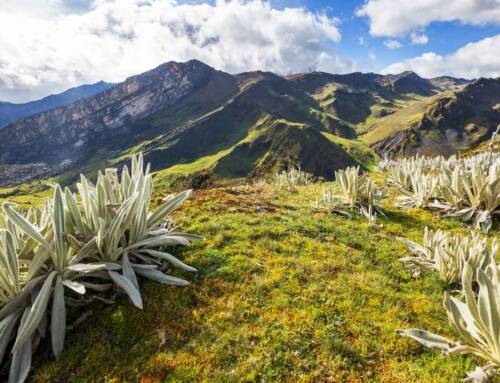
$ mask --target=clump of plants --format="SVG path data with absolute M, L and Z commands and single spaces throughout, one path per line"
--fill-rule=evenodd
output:
M 476 370 L 468 374 L 466 381 L 479 382 L 485 382 L 491 377 L 499 373 L 500 363 L 500 276 L 498 264 L 492 259 L 486 269 L 478 269 L 475 273 L 474 269 L 467 261 L 464 265 L 461 276 L 462 289 L 460 295 L 456 297 L 445 291 L 443 304 L 451 324 L 461 339 L 457 341 L 419 329 L 398 330 L 401 335 L 410 337 L 427 347 L 440 349 L 448 353 L 473 354 L 485 360 L 485 366 L 476 368 Z M 477 280 L 477 290 L 475 289 Z
M 419 207 L 436 209 L 444 216 L 456 217 L 468 222 L 472 222 L 474 226 L 488 232 L 494 219 L 500 215 L 500 153 L 490 152 L 482 153 L 471 157 L 460 159 L 454 156 L 447 159 L 440 157 L 433 158 L 415 157 L 398 160 L 385 160 L 380 163 L 379 168 L 389 172 L 389 182 L 398 187 L 402 194 L 397 200 L 397 207 Z
M 401 188 L 402 195 L 397 198 L 396 206 L 400 207 L 409 208 L 416 207 L 421 208 L 429 206 L 432 200 L 436 198 L 436 193 L 438 185 L 438 179 L 432 175 L 426 175 L 419 172 L 410 175 L 410 190 Z
M 487 166 L 480 160 L 459 163 L 456 168 L 443 172 L 439 179 L 440 183 L 440 200 L 432 206 L 439 209 L 443 214 L 460 218 L 466 221 L 473 221 L 476 227 L 480 227 L 487 232 L 491 227 L 493 217 L 500 215 L 500 157 Z
M 295 167 L 291 166 L 286 170 L 274 174 L 273 179 L 274 183 L 278 188 L 286 190 L 293 193 L 297 191 L 299 186 L 306 186 L 311 184 L 316 180 L 312 174 L 305 172 L 299 167 Z
M 117 169 L 108 169 L 99 175 L 95 185 L 82 175 L 76 194 L 67 188 L 63 191 L 59 186 L 54 186 L 54 195 L 44 206 L 23 212 L 10 203 L 4 203 L 0 212 L 0 362 L 9 354 L 10 363 L 9 382 L 25 382 L 30 370 L 32 354 L 49 332 L 54 356 L 59 359 L 64 347 L 68 306 L 86 304 L 108 292 L 123 291 L 136 307 L 143 308 L 139 279 L 146 278 L 169 285 L 186 286 L 187 281 L 168 274 L 173 267 L 192 272 L 196 270 L 169 253 L 167 249 L 178 245 L 187 246 L 201 237 L 177 231 L 169 216 L 189 197 L 190 190 L 165 198 L 162 205 L 155 210 L 151 210 L 152 182 L 149 166 L 145 169 L 142 155 L 132 157 L 131 172 L 125 165 L 119 177 Z
M 485 270 L 495 256 L 498 250 L 498 244 L 495 239 L 489 247 L 487 239 L 476 232 L 469 235 L 451 235 L 441 230 L 433 231 L 425 228 L 422 245 L 418 243 L 402 238 L 398 239 L 406 245 L 413 255 L 399 260 L 412 271 L 415 276 L 419 276 L 422 271 L 432 271 L 437 272 L 441 280 L 449 285 L 460 281 L 465 266 L 467 263 L 473 271 L 473 278 L 476 279 L 479 270 Z
M 351 167 L 335 172 L 335 187 L 332 187 L 324 189 L 321 196 L 315 203 L 316 207 L 343 214 L 349 216 L 353 213 L 363 214 L 371 225 L 375 224 L 377 213 L 385 216 L 378 202 L 386 195 L 387 188 L 379 189 L 374 181 L 365 174 L 360 174 L 360 167 Z

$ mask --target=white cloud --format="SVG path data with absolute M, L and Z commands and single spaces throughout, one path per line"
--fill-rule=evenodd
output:
M 427 36 L 424 34 L 418 34 L 414 32 L 412 32 L 410 36 L 412 44 L 417 45 L 423 45 L 427 44 L 429 40 Z
M 170 60 L 183 61 L 196 58 L 219 69 L 234 72 L 260 69 L 284 73 L 299 72 L 313 69 L 341 72 L 352 71 L 355 66 L 353 62 L 341 59 L 332 52 L 329 42 L 338 42 L 341 36 L 337 26 L 338 20 L 322 14 L 313 13 L 301 8 L 274 9 L 269 3 L 258 0 L 217 1 L 213 4 L 189 4 L 172 0 L 96 0 L 91 4 L 85 0 L 7 0 L 2 0 L 0 7 L 0 100 L 22 101 L 36 98 L 80 84 L 102 80 L 114 82 L 121 81 L 128 76 L 142 72 Z M 74 11 L 77 5 L 80 12 Z
M 466 78 L 493 77 L 500 77 L 500 61 L 498 58 L 498 52 L 500 52 L 500 34 L 495 36 L 486 38 L 477 42 L 470 43 L 451 54 L 443 56 L 433 52 L 429 52 L 417 57 L 393 64 L 384 69 L 382 73 L 399 73 L 406 70 L 412 70 L 420 75 L 428 78 L 443 75 L 449 75 Z
M 90 7 L 92 0 L 2 0 L 0 3 L 0 14 L 9 15 L 23 15 L 26 19 L 36 17 L 54 17 L 58 15 L 81 10 Z
M 384 45 L 388 48 L 392 50 L 394 49 L 398 49 L 402 47 L 402 45 L 399 41 L 395 40 L 388 40 L 384 42 Z
M 476 25 L 491 24 L 500 24 L 500 1 L 496 0 L 416 0 L 412 1 L 382 0 L 367 0 L 365 4 L 357 12 L 357 16 L 367 16 L 370 20 L 370 33 L 375 36 L 401 36 L 417 28 L 426 26 L 435 21 L 451 21 L 456 20 L 463 23 Z

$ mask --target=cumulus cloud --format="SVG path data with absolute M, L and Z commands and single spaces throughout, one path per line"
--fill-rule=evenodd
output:
M 388 48 L 392 50 L 394 49 L 398 49 L 402 47 L 402 45 L 399 41 L 395 40 L 388 40 L 384 42 L 384 45 Z
M 463 23 L 476 25 L 491 24 L 500 24 L 500 1 L 496 0 L 429 0 L 407 1 L 381 0 L 367 0 L 365 4 L 357 11 L 357 16 L 365 16 L 369 18 L 370 24 L 370 33 L 375 36 L 401 36 L 417 28 L 426 26 L 435 21 L 452 21 L 456 20 Z
M 91 2 L 84 0 L 8 0 L 0 2 L 0 100 L 23 101 L 40 97 L 52 92 L 58 92 L 75 85 L 103 80 L 117 82 L 131 75 L 143 72 L 169 60 L 184 61 L 195 58 L 222 70 L 236 72 L 260 69 L 284 73 L 299 72 L 314 69 L 336 72 L 347 72 L 355 69 L 354 63 L 337 57 L 332 51 L 330 42 L 339 42 L 341 37 L 338 27 L 338 20 L 321 13 L 314 13 L 301 8 L 274 9 L 269 3 L 258 0 L 245 1 L 241 0 L 224 1 L 218 0 L 214 4 L 185 2 L 172 0 L 95 0 Z M 79 12 L 73 11 L 78 6 Z
M 422 76 L 429 78 L 444 75 L 450 75 L 469 79 L 483 77 L 500 77 L 500 62 L 498 58 L 498 52 L 500 52 L 500 34 L 495 36 L 486 38 L 477 42 L 470 43 L 459 49 L 454 53 L 447 55 L 440 55 L 433 52 L 429 52 L 417 57 L 405 60 L 401 62 L 393 64 L 384 69 L 382 73 L 399 73 L 406 70 L 410 70 L 415 72 Z
M 424 34 L 418 34 L 414 32 L 412 32 L 410 37 L 411 39 L 412 44 L 417 45 L 423 45 L 427 44 L 429 40 L 427 36 Z

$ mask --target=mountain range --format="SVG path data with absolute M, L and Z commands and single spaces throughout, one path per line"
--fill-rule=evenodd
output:
M 94 84 L 84 85 L 69 89 L 59 94 L 51 95 L 39 100 L 23 103 L 0 102 L 0 128 L 19 119 L 48 110 L 66 105 L 94 95 L 110 88 L 112 84 L 101 81 Z
M 449 77 L 425 79 L 412 72 L 390 75 L 368 73 L 336 74 L 313 72 L 284 77 L 268 72 L 257 71 L 238 74 L 231 74 L 216 70 L 196 59 L 185 63 L 170 62 L 118 84 L 99 83 L 102 89 L 84 97 L 78 97 L 67 103 L 59 102 L 39 113 L 19 118 L 0 129 L 0 187 L 37 179 L 57 176 L 69 184 L 79 172 L 91 173 L 104 165 L 119 165 L 132 152 L 143 151 L 158 177 L 170 180 L 200 174 L 221 178 L 260 177 L 293 164 L 326 179 L 332 179 L 334 170 L 354 165 L 370 168 L 381 155 L 397 156 L 413 154 L 449 154 L 474 148 L 489 138 L 500 122 L 500 79 L 482 79 L 471 81 Z M 0 121 L 9 119 L 9 115 L 3 112 L 0 105 Z

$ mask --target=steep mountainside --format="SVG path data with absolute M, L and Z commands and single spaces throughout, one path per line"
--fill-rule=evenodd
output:
M 436 77 L 429 80 L 434 87 L 444 91 L 453 90 L 458 90 L 462 87 L 470 83 L 472 81 L 461 78 L 456 78 L 449 76 L 439 76 L 441 77 Z
M 132 77 L 96 95 L 16 121 L 0 130 L 0 187 L 56 175 L 70 183 L 79 172 L 92 173 L 96 167 L 119 164 L 130 153 L 142 150 L 161 178 L 172 179 L 201 171 L 222 178 L 261 176 L 294 164 L 321 177 L 332 178 L 334 170 L 351 165 L 373 166 L 377 158 L 370 145 L 384 155 L 419 151 L 422 145 L 428 145 L 430 134 L 423 134 L 427 139 L 412 139 L 410 131 L 443 132 L 445 138 L 454 137 L 455 141 L 442 150 L 446 153 L 456 149 L 459 142 L 472 146 L 487 138 L 498 111 L 490 111 L 498 104 L 496 88 L 490 89 L 490 80 L 481 80 L 464 88 L 465 80 L 449 78 L 426 80 L 411 72 L 389 75 L 355 73 L 339 75 L 315 72 L 283 77 L 267 72 L 251 72 L 233 75 L 216 70 L 196 60 L 183 63 L 169 62 L 145 73 Z M 475 91 L 483 81 L 485 87 Z
M 42 162 L 48 165 L 48 175 L 56 174 L 64 170 L 69 170 L 86 163 L 92 159 L 97 159 L 98 153 L 103 153 L 103 159 L 110 158 L 112 152 L 118 153 L 132 144 L 150 138 L 153 130 L 156 134 L 166 133 L 172 126 L 164 125 L 165 130 L 160 131 L 144 120 L 163 109 L 175 106 L 182 112 L 183 104 L 191 100 L 178 101 L 190 95 L 206 92 L 207 96 L 201 102 L 191 101 L 196 103 L 189 108 L 189 118 L 193 118 L 219 105 L 237 91 L 236 81 L 229 75 L 215 71 L 199 62 L 190 62 L 186 64 L 168 63 L 141 75 L 132 77 L 121 83 L 97 95 L 64 107 L 53 109 L 19 121 L 6 127 L 0 131 L 0 138 L 9 136 L 10 142 L 0 140 L 0 162 L 6 164 L 29 164 Z
M 412 93 L 423 96 L 429 96 L 433 94 L 435 90 L 433 84 L 429 80 L 422 78 L 415 73 L 410 71 L 407 71 L 400 74 L 394 75 L 387 75 L 382 81 L 382 83 L 396 93 Z
M 36 177 L 91 170 L 93 163 L 116 161 L 130 150 L 143 150 L 156 171 L 176 165 L 194 162 L 206 156 L 213 156 L 220 152 L 230 154 L 241 144 L 256 139 L 265 133 L 265 137 L 259 139 L 259 151 L 267 160 L 260 157 L 242 169 L 226 169 L 220 171 L 227 176 L 237 176 L 260 172 L 257 168 L 284 167 L 289 162 L 301 165 L 307 170 L 328 178 L 332 178 L 333 170 L 356 163 L 341 147 L 317 133 L 306 133 L 307 129 L 328 130 L 328 121 L 333 118 L 316 108 L 316 101 L 296 88 L 285 79 L 270 73 L 254 72 L 233 76 L 213 69 L 198 61 L 183 63 L 167 63 L 149 72 L 131 78 L 98 95 L 62 108 L 54 109 L 19 121 L 4 128 L 0 133 L 0 163 L 7 165 L 23 165 L 23 171 L 32 166 Z M 4 185 L 16 182 L 16 173 L 8 171 L 14 167 L 5 166 L 0 171 Z M 322 149 L 307 155 L 301 147 L 310 147 L 309 136 Z M 336 159 L 335 163 L 318 165 L 322 159 Z M 274 148 L 281 148 L 279 153 L 266 154 Z M 8 144 L 1 137 L 11 137 Z M 276 131 L 277 127 L 287 127 L 282 131 Z M 225 168 L 214 163 L 214 168 Z
M 74 102 L 97 94 L 109 88 L 113 85 L 102 81 L 97 83 L 89 85 L 84 85 L 70 89 L 62 93 L 48 96 L 42 99 L 25 103 L 18 103 L 0 102 L 0 128 L 18 119 L 33 115 L 51 109 L 67 105 Z
M 375 148 L 380 152 L 389 156 L 395 156 L 415 154 L 435 155 L 440 154 L 450 155 L 461 149 L 471 149 L 489 139 L 494 131 L 500 123 L 500 78 L 495 79 L 480 79 L 468 85 L 462 90 L 447 96 L 440 97 L 429 106 L 421 118 L 411 124 L 409 129 L 403 130 L 376 143 Z

